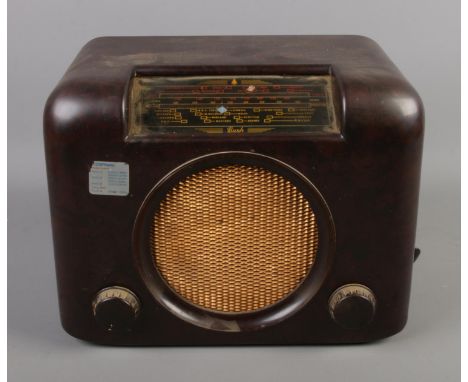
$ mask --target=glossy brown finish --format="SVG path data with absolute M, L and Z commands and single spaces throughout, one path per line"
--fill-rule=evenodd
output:
M 49 98 L 44 112 L 44 133 L 61 318 L 65 330 L 75 337 L 103 344 L 124 345 L 190 345 L 354 343 L 376 340 L 399 332 L 406 323 L 413 261 L 423 134 L 423 109 L 419 96 L 375 42 L 361 36 L 253 36 L 249 37 L 111 37 L 92 40 L 81 51 Z M 195 158 L 213 153 L 230 151 L 252 152 L 269 156 L 287 164 L 305 176 L 320 192 L 329 207 L 336 229 L 336 249 L 333 262 L 319 290 L 303 308 L 283 321 L 263 329 L 236 333 L 214 331 L 196 326 L 175 316 L 155 299 L 140 276 L 133 249 L 132 232 L 137 214 L 146 196 L 160 180 L 177 167 Z M 336 81 L 337 109 L 342 135 L 287 136 L 202 136 L 181 138 L 159 137 L 137 142 L 126 142 L 127 91 L 130 79 L 135 72 L 151 74 L 309 74 L 332 73 Z M 141 302 L 141 312 L 131 332 L 114 333 L 103 330 L 94 320 L 91 303 L 98 290 L 114 284 L 133 290 Z M 360 283 L 370 288 L 376 296 L 377 307 L 373 321 L 363 329 L 349 330 L 337 325 L 328 313 L 328 298 L 339 286 L 350 283 Z M 88 191 L 88 176 L 93 160 L 127 162 L 130 168 L 130 193 L 126 197 L 91 195 Z

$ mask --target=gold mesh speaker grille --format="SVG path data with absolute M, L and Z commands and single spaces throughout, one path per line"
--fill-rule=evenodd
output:
M 261 168 L 239 165 L 227 165 L 209 169 L 193 174 L 175 186 L 163 199 L 154 218 L 151 246 L 156 268 L 171 288 L 188 301 L 205 309 L 228 313 L 244 313 L 264 308 L 286 297 L 301 283 L 314 263 L 318 245 L 318 232 L 314 213 L 302 193 L 291 183 L 281 176 Z

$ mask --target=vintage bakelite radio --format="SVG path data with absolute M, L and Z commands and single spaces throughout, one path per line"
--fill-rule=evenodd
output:
M 423 108 L 419 96 L 374 40 L 359 36 L 228 36 L 222 37 L 105 37 L 92 40 L 81 51 L 47 101 L 43 119 L 61 321 L 66 331 L 77 338 L 110 345 L 210 345 L 359 343 L 383 338 L 401 331 L 407 319 L 413 260 L 423 136 Z

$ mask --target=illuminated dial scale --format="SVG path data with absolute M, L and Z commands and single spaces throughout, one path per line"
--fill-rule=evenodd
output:
M 137 137 L 158 134 L 260 134 L 283 133 L 338 133 L 334 108 L 331 79 L 329 75 L 315 76 L 241 76 L 179 77 L 136 77 L 132 80 L 129 104 L 129 136 Z

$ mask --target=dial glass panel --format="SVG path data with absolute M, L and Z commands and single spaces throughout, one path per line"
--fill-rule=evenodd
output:
M 248 76 L 201 76 L 183 77 L 139 76 L 132 78 L 129 96 L 129 128 L 128 137 L 135 138 L 156 135 L 197 135 L 216 134 L 220 135 L 271 134 L 340 134 L 335 113 L 332 81 L 332 77 L 328 75 L 313 76 L 309 75 L 295 76 L 264 75 Z

